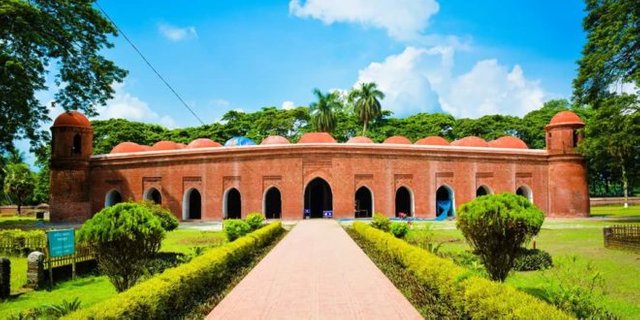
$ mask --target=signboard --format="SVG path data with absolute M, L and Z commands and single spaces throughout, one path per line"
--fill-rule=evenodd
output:
M 75 254 L 75 233 L 73 229 L 67 229 L 65 230 L 52 230 L 47 232 L 48 241 L 49 257 L 57 257 L 71 255 Z
M 327 210 L 323 211 L 323 217 L 326 218 L 332 218 L 333 216 L 333 211 L 331 210 Z

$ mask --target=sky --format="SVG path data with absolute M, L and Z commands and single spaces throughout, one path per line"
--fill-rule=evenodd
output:
M 229 110 L 255 111 L 267 106 L 286 108 L 313 103 L 312 89 L 346 90 L 362 82 L 375 81 L 386 96 L 381 105 L 399 118 L 420 112 L 446 112 L 458 117 L 476 118 L 488 114 L 507 114 L 521 116 L 539 107 L 549 99 L 571 97 L 571 84 L 585 39 L 581 24 L 584 16 L 584 0 L 475 1 L 461 0 L 306 0 L 272 1 L 195 0 L 187 1 L 145 1 L 98 0 L 99 4 L 205 123 L 217 121 Z M 123 37 L 111 38 L 116 47 L 104 51 L 104 55 L 129 72 L 123 84 L 113 84 L 117 94 L 104 106 L 96 106 L 101 115 L 94 119 L 120 118 L 160 124 L 170 128 L 195 126 L 200 124 L 151 70 Z M 51 100 L 51 91 L 39 93 L 44 104 Z M 62 111 L 52 108 L 52 119 Z

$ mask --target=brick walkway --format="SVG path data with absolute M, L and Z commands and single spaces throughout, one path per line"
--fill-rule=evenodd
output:
M 414 308 L 352 240 L 335 220 L 304 220 L 297 224 L 289 233 L 220 303 L 208 316 L 207 319 L 423 319 Z

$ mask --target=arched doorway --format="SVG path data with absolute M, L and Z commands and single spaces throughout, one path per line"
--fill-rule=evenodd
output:
M 114 189 L 110 191 L 106 194 L 105 199 L 104 207 L 108 207 L 116 204 L 122 202 L 122 197 L 119 191 L 118 191 Z
M 271 187 L 273 188 L 268 189 L 264 197 L 264 214 L 267 219 L 281 219 L 281 192 L 275 187 Z
M 436 217 L 444 218 L 445 217 L 450 217 L 454 216 L 455 212 L 454 192 L 449 186 L 443 185 L 437 189 L 436 194 Z
M 146 200 L 151 201 L 156 204 L 161 204 L 162 202 L 162 198 L 161 194 L 157 189 L 153 187 L 149 189 L 143 194 L 143 198 Z
M 187 191 L 184 195 L 183 200 L 183 220 L 192 219 L 201 219 L 201 208 L 202 210 L 201 195 L 197 189 L 193 188 Z
M 413 214 L 412 206 L 413 202 L 412 195 L 409 189 L 403 186 L 399 188 L 396 192 L 395 201 L 395 217 L 399 217 L 401 212 L 408 216 L 412 216 Z
M 355 218 L 368 218 L 372 217 L 373 211 L 373 199 L 371 191 L 366 187 L 362 186 L 356 191 L 355 196 Z
M 485 186 L 486 185 L 481 185 L 476 191 L 476 197 L 478 197 L 487 195 L 492 194 L 492 193 L 489 187 Z
M 309 211 L 308 216 L 312 218 L 322 218 L 324 210 L 325 211 L 333 210 L 332 203 L 332 193 L 331 188 L 325 180 L 321 178 L 316 178 L 309 182 L 305 188 L 304 201 L 304 209 Z
M 235 188 L 230 188 L 226 193 L 224 199 L 224 217 L 230 219 L 241 219 L 242 215 L 241 208 L 241 195 L 239 191 Z
M 518 195 L 526 198 L 530 201 L 528 202 L 532 202 L 533 197 L 532 195 L 532 191 L 528 186 L 524 185 L 523 185 L 518 188 L 517 187 L 516 194 Z

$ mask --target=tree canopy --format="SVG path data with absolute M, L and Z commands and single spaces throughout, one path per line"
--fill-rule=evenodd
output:
M 48 107 L 42 104 L 36 97 L 36 93 L 49 89 L 47 79 L 52 79 L 57 89 L 54 96 L 55 103 L 66 109 L 79 109 L 89 115 L 95 115 L 95 105 L 104 104 L 115 93 L 111 85 L 115 82 L 121 82 L 126 75 L 126 71 L 118 67 L 111 61 L 100 55 L 104 49 L 112 47 L 107 36 L 117 36 L 115 27 L 94 8 L 91 0 L 70 0 L 66 1 L 50 0 L 4 0 L 0 5 L 0 53 L 0 121 L 0 152 L 12 149 L 14 139 L 29 138 L 34 149 L 44 145 L 48 139 L 48 133 L 40 128 L 41 124 L 48 120 Z

